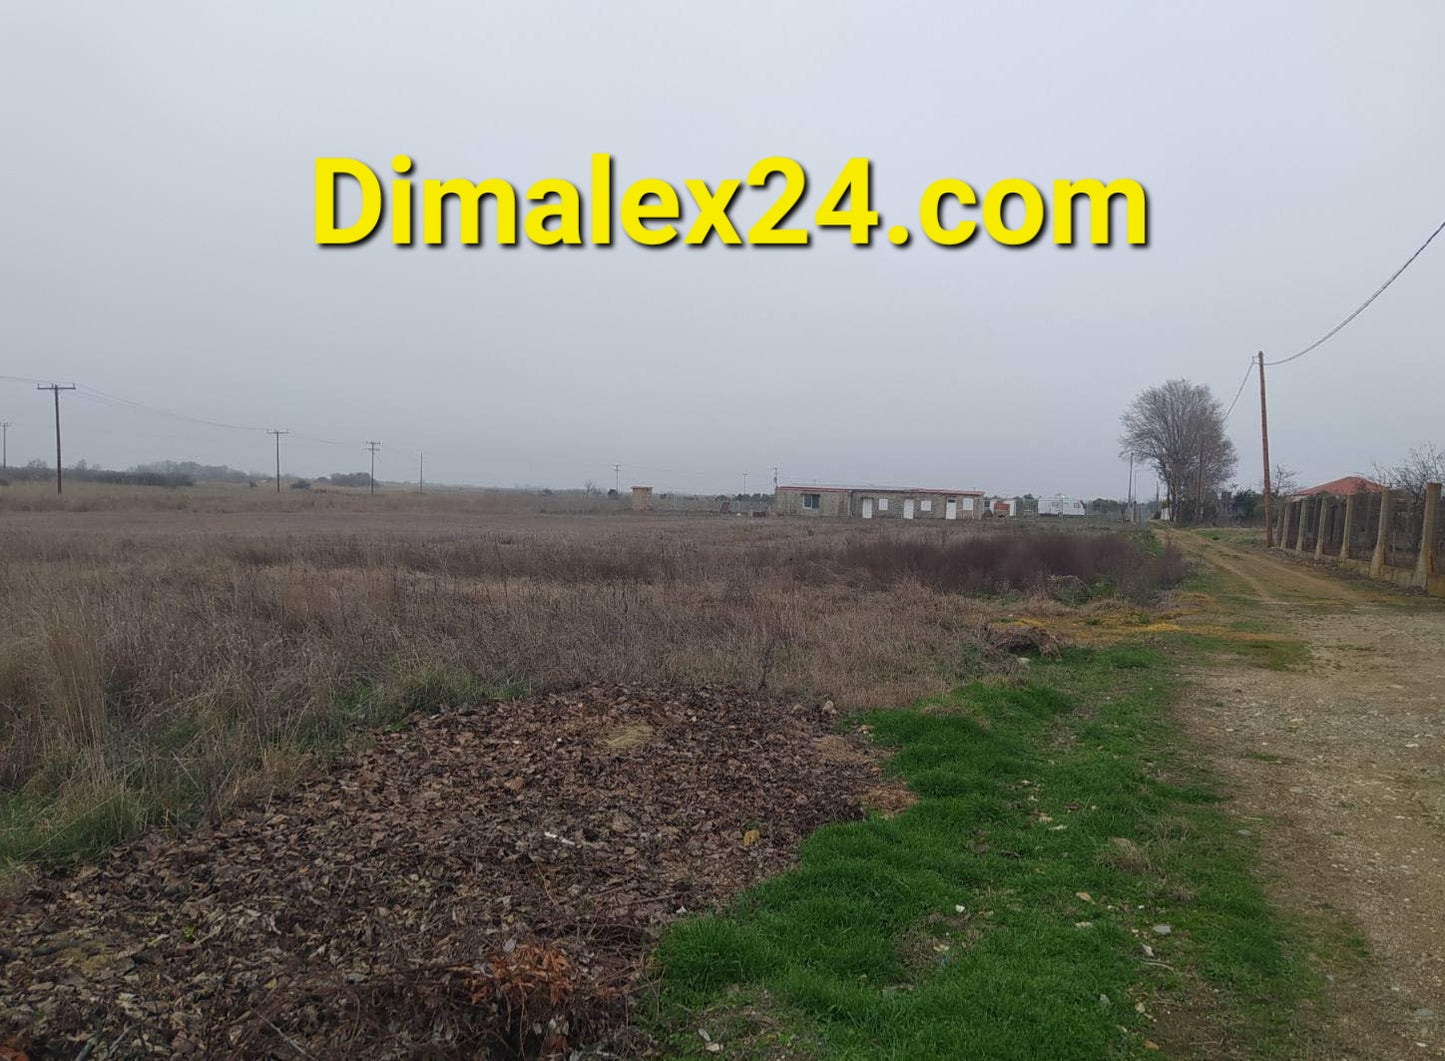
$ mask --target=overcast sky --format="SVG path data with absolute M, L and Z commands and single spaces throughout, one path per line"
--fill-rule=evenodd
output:
M 7 1 L 1 15 L 0 374 L 73 381 L 158 408 L 240 426 L 287 428 L 346 445 L 286 439 L 283 466 L 301 475 L 366 468 L 362 439 L 382 440 L 379 477 L 410 478 L 424 449 L 429 479 L 486 484 L 611 485 L 615 461 L 627 483 L 710 491 L 782 479 L 1122 496 L 1117 415 L 1136 390 L 1181 375 L 1232 398 L 1254 350 L 1284 357 L 1322 334 L 1382 282 L 1445 216 L 1445 5 L 1429 2 L 727 4 L 77 3 Z M 611 152 L 617 191 L 635 179 L 740 178 L 764 155 L 792 156 L 809 172 L 804 223 L 848 157 L 869 156 L 882 227 L 865 250 L 826 230 L 806 250 L 720 247 L 394 248 L 385 235 L 355 248 L 323 249 L 313 243 L 313 163 L 319 155 L 361 158 L 389 180 L 392 155 L 411 154 L 419 178 L 571 179 L 586 192 L 591 152 Z M 1368 469 L 1423 441 L 1445 442 L 1445 237 L 1369 310 L 1331 343 L 1270 377 L 1273 455 L 1311 482 Z M 921 188 L 944 176 L 984 189 L 999 179 L 1135 178 L 1149 191 L 1149 246 L 1003 249 L 981 235 L 961 249 L 887 242 L 890 223 L 915 227 Z M 165 456 L 265 469 L 273 462 L 269 436 L 192 424 L 74 394 L 63 398 L 68 457 L 120 467 Z M 28 385 L 0 382 L 12 463 L 52 455 L 51 401 Z M 1257 388 L 1251 384 L 1231 419 L 1243 485 L 1259 481 Z M 772 187 L 739 194 L 739 229 L 775 197 Z

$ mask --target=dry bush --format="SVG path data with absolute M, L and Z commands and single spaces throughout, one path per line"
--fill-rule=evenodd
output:
M 1086 533 L 1039 531 L 962 535 L 877 535 L 849 538 L 839 558 L 842 566 L 865 572 L 880 585 L 889 586 L 906 579 L 917 580 L 937 590 L 967 593 L 996 593 L 1047 586 L 1051 579 L 1069 578 L 1108 594 L 1122 592 L 1131 597 L 1149 596 L 1181 580 L 1184 571 L 1181 555 L 1171 546 L 1156 556 L 1148 555 L 1134 537 L 1118 533 Z
M 983 624 L 993 606 L 952 590 L 988 583 L 978 558 L 1020 556 L 1011 530 L 869 528 L 740 519 L 447 514 L 425 510 L 409 513 L 103 514 L 38 513 L 0 520 L 0 785 L 10 794 L 11 826 L 0 840 L 0 858 L 72 853 L 137 827 L 199 812 L 214 815 L 359 727 L 387 724 L 415 711 L 480 700 L 518 688 L 545 690 L 591 681 L 646 684 L 722 682 L 789 695 L 831 696 L 843 709 L 887 706 L 942 692 L 980 666 Z M 1125 554 L 1088 541 L 1074 550 L 1041 538 L 1045 548 L 1118 563 Z M 1042 554 L 1037 548 L 1008 572 L 1025 582 Z

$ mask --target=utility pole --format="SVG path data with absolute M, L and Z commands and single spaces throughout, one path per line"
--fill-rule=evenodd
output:
M 620 463 L 613 463 L 614 473 L 614 495 L 620 497 Z
M 11 422 L 0 422 L 0 471 L 8 470 L 8 428 L 15 425 Z
M 267 433 L 275 436 L 276 458 L 276 473 L 275 477 L 276 491 L 279 495 L 281 488 L 280 440 L 282 435 L 290 433 L 289 430 L 277 429 L 268 429 Z
M 424 452 L 419 454 L 419 494 L 424 493 Z
M 1271 519 L 1271 478 L 1267 413 L 1264 353 L 1259 351 L 1258 360 L 1261 406 L 1264 512 L 1267 547 L 1273 547 L 1274 543 L 1273 525 Z
M 1133 500 L 1134 478 L 1133 468 L 1134 462 L 1134 456 L 1132 451 L 1129 456 L 1129 473 L 1128 488 L 1126 500 L 1126 522 L 1133 522 Z
M 742 479 L 742 496 L 746 499 L 747 493 L 747 485 L 748 473 L 741 473 Z
M 57 495 L 63 492 L 61 436 L 61 425 L 59 399 L 60 391 L 72 391 L 76 389 L 74 384 L 64 385 L 53 383 L 51 384 L 37 384 L 37 390 L 51 390 L 54 398 L 56 436 L 56 475 Z
M 369 449 L 371 455 L 370 459 L 371 463 L 370 476 L 370 494 L 374 496 L 375 490 L 375 455 L 377 451 L 381 446 L 380 441 L 367 441 L 363 444 Z

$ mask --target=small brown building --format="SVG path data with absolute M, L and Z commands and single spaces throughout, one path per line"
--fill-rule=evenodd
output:
M 814 516 L 863 519 L 936 519 L 943 520 L 976 519 L 982 515 L 982 492 L 975 490 L 953 490 L 928 488 L 811 486 L 779 485 L 775 491 L 773 510 L 778 515 Z
M 633 485 L 631 489 L 631 510 L 636 511 L 652 511 L 653 486 Z

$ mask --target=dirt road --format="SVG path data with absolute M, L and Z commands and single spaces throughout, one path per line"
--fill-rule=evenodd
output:
M 1330 977 L 1328 1040 L 1307 1056 L 1350 1058 L 1413 1058 L 1445 1055 L 1445 673 L 1445 602 L 1396 594 L 1369 582 L 1352 581 L 1245 546 L 1188 534 L 1174 534 L 1176 543 L 1214 568 L 1221 578 L 1216 615 L 1200 619 L 1236 630 L 1261 628 L 1302 642 L 1310 650 L 1308 663 L 1276 671 L 1245 663 L 1200 669 L 1198 693 L 1185 704 L 1185 728 L 1216 760 L 1242 817 L 1256 820 L 1275 900 L 1326 934 L 1342 920 L 1362 938 L 1369 957 L 1351 960 L 1348 932 L 1334 931 L 1335 946 L 1318 948 L 1320 964 Z

